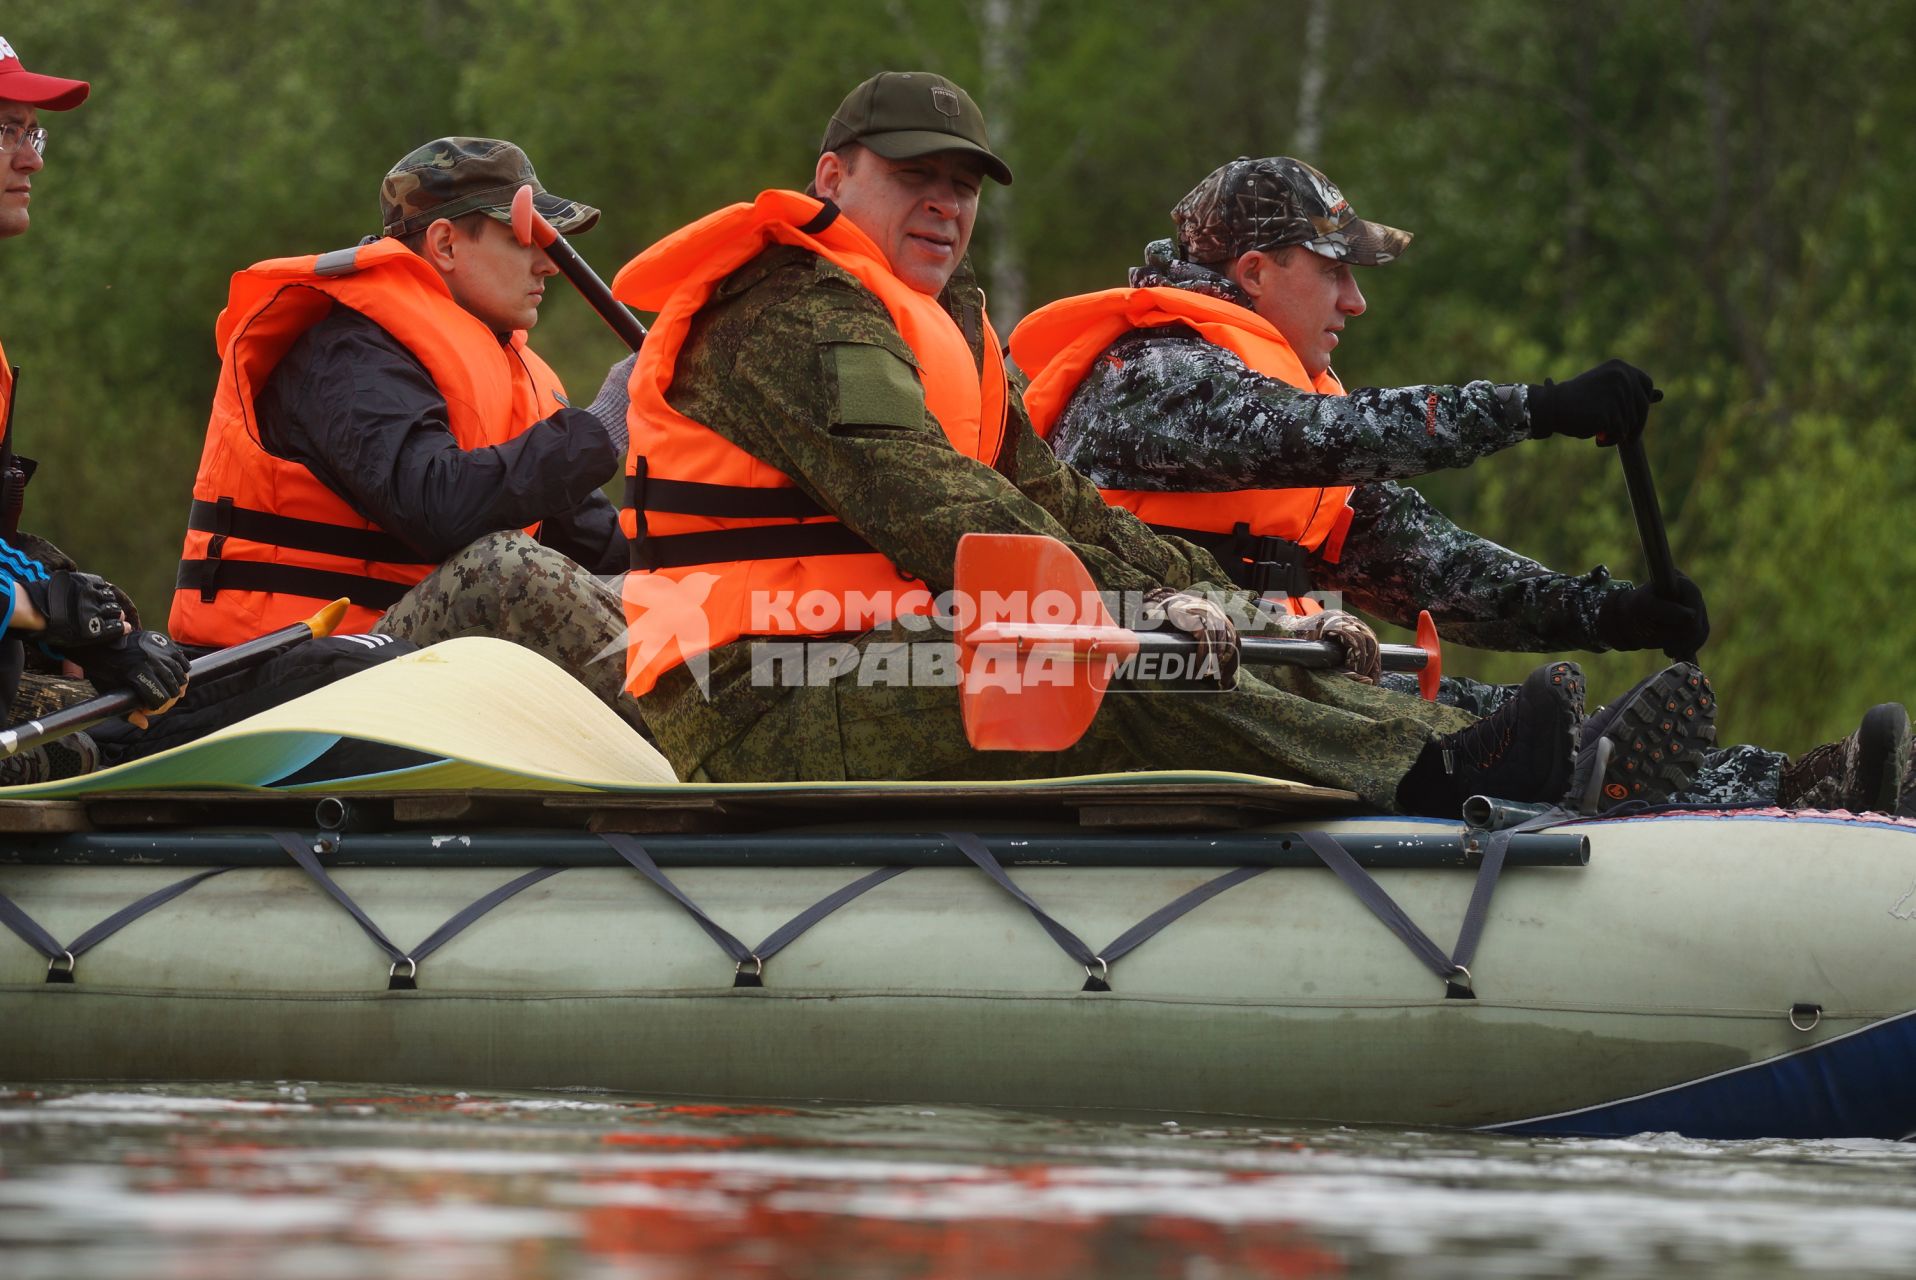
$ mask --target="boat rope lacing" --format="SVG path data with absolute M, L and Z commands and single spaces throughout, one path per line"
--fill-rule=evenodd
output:
M 665 875 L 640 841 L 630 835 L 603 833 L 601 839 L 635 869 L 687 911 L 700 928 L 720 946 L 734 962 L 734 987 L 762 987 L 765 963 L 818 922 L 872 888 L 905 871 L 904 867 L 883 867 L 848 884 L 798 914 L 771 934 L 755 948 L 748 948 L 739 938 L 716 923 Z
M 1446 998 L 1475 999 L 1470 967 L 1487 918 L 1489 905 L 1514 836 L 1559 824 L 1572 816 L 1553 809 L 1501 831 L 1473 834 L 1481 861 L 1456 944 L 1447 955 L 1407 914 L 1333 834 L 1305 829 L 1298 837 L 1412 953 L 1445 984 Z M 1271 868 L 1246 865 L 1227 871 L 1182 894 L 1095 951 L 1015 883 L 982 838 L 973 833 L 945 832 L 941 837 L 1021 905 L 1085 975 L 1082 992 L 1109 992 L 1115 963 L 1202 904 Z M 847 884 L 792 917 L 753 948 L 719 924 L 666 875 L 641 841 L 628 834 L 600 833 L 600 840 L 680 907 L 733 961 L 733 987 L 762 987 L 768 962 L 813 926 L 872 889 L 910 868 L 885 865 Z M 325 848 L 291 833 L 274 833 L 272 839 L 359 927 L 389 960 L 388 990 L 416 990 L 421 963 L 480 918 L 526 889 L 566 869 L 561 866 L 537 867 L 499 886 L 453 914 L 416 947 L 399 947 L 330 875 L 317 856 Z M 220 867 L 195 874 L 140 898 L 63 946 L 13 902 L 0 894 L 0 921 L 49 960 L 47 982 L 72 983 L 78 957 L 131 922 L 231 867 Z
M 291 859 L 311 876 L 329 896 L 348 912 L 370 940 L 389 956 L 388 990 L 416 990 L 419 963 L 495 907 L 529 887 L 559 872 L 563 868 L 542 866 L 496 888 L 455 913 L 415 948 L 407 952 L 396 946 L 358 904 L 328 874 L 309 845 L 301 837 L 277 832 L 273 837 Z
M 78 958 L 94 946 L 152 910 L 178 897 L 209 878 L 223 874 L 233 868 L 214 868 L 188 877 L 148 894 L 84 931 L 63 947 L 36 921 L 4 895 L 0 895 L 0 922 L 48 959 L 47 983 L 74 983 Z

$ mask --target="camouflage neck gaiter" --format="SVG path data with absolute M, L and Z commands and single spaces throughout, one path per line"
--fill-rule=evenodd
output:
M 1129 269 L 1129 285 L 1134 288 L 1170 287 L 1202 294 L 1254 310 L 1252 300 L 1226 277 L 1209 267 L 1178 259 L 1174 240 L 1167 238 L 1153 241 L 1145 248 L 1144 265 Z

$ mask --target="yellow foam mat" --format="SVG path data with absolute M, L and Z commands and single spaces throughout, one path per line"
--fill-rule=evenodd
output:
M 679 784 L 665 758 L 567 672 L 529 649 L 491 638 L 466 636 L 376 666 L 179 747 L 84 777 L 0 789 L 0 799 L 52 798 L 167 789 L 264 789 L 314 760 L 343 737 L 359 738 L 446 758 L 435 763 L 351 780 L 310 784 L 330 791 L 507 788 L 572 791 L 702 791 L 749 792 L 956 788 L 983 791 L 1100 785 L 1239 784 L 1327 799 L 1348 794 L 1249 774 L 1184 770 L 1058 777 L 991 783 L 884 782 L 717 784 Z

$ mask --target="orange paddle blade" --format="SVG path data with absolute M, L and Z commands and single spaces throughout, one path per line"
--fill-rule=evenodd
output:
M 953 582 L 965 613 L 957 639 L 962 678 L 959 695 L 968 741 L 979 750 L 1058 751 L 1075 744 L 1089 728 L 1110 682 L 1110 660 L 1136 648 L 1133 634 L 1118 629 L 1089 574 L 1067 546 L 1054 538 L 1032 535 L 969 534 L 960 539 Z M 1044 635 L 1047 625 L 1071 634 Z
M 530 246 L 536 244 L 543 247 L 551 244 L 557 237 L 557 232 L 535 208 L 532 187 L 526 184 L 516 191 L 511 203 L 511 227 L 515 238 L 521 245 Z
M 1426 664 L 1419 674 L 1418 683 L 1421 696 L 1427 701 L 1436 702 L 1442 673 L 1441 643 L 1435 622 L 1428 610 L 1422 610 L 1419 615 L 1416 630 L 1417 645 L 1427 653 Z

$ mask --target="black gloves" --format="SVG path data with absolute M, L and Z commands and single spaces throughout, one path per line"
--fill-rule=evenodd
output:
M 155 712 L 180 695 L 186 683 L 188 658 L 164 633 L 143 630 L 107 643 L 77 650 L 73 656 L 91 682 L 102 690 L 126 688 L 135 693 L 143 710 Z
M 1241 655 L 1240 641 L 1234 624 L 1221 606 L 1200 595 L 1158 588 L 1144 594 L 1141 627 L 1151 627 L 1162 623 L 1196 638 L 1198 645 L 1198 670 L 1203 671 L 1213 657 L 1217 663 L 1218 687 L 1227 691 L 1235 688 Z
M 20 584 L 24 593 L 45 620 L 45 629 L 40 638 L 49 645 L 60 648 L 96 645 L 121 635 L 126 629 L 121 605 L 108 581 L 95 575 L 74 571 L 53 571 L 46 580 Z
M 1611 593 L 1600 607 L 1596 625 L 1599 640 L 1611 649 L 1632 650 L 1660 648 L 1675 661 L 1688 659 L 1701 649 L 1708 637 L 1710 629 L 1706 605 L 1700 589 L 1688 577 L 1678 573 L 1679 602 L 1664 599 L 1650 583 Z
M 1555 433 L 1584 439 L 1595 438 L 1602 447 L 1637 438 L 1645 427 L 1649 406 L 1664 398 L 1647 373 L 1618 359 L 1612 359 L 1559 385 L 1549 381 L 1528 387 L 1533 438 L 1540 438 Z

